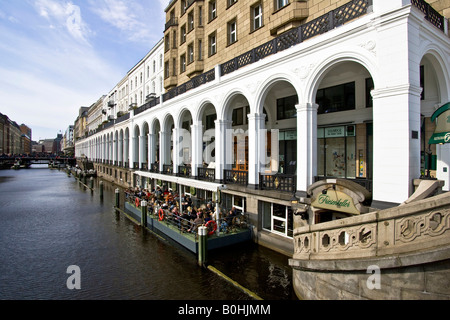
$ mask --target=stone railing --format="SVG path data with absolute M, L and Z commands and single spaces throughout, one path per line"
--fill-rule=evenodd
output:
M 378 258 L 394 256 L 415 254 L 428 251 L 450 245 L 450 191 L 437 196 L 388 209 L 318 224 L 294 228 L 294 253 L 293 258 L 297 260 L 321 260 Z

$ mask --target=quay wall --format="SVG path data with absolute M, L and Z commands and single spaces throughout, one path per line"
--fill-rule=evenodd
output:
M 293 269 L 293 282 L 297 296 L 301 299 L 384 299 L 404 300 L 415 299 L 450 299 L 450 192 L 433 197 L 388 209 L 324 223 L 299 227 L 294 229 L 294 256 L 289 262 Z

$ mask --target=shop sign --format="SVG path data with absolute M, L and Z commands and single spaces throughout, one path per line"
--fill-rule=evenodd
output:
M 280 131 L 279 134 L 279 139 L 280 141 L 285 140 L 296 140 L 297 138 L 297 131 Z
M 432 122 L 436 121 L 436 128 L 434 133 L 430 139 L 428 144 L 439 144 L 450 143 L 450 101 L 439 108 L 439 109 L 434 112 L 431 118 Z
M 320 193 L 314 198 L 311 204 L 313 206 L 316 208 L 320 208 L 329 210 L 336 211 L 344 212 L 352 214 L 360 214 L 359 210 L 355 206 L 352 198 L 346 194 L 340 191 L 334 190 L 327 190 L 327 194 Z
M 351 126 L 338 126 L 332 127 L 318 128 L 317 137 L 320 138 L 333 138 L 349 136 L 355 136 L 355 128 L 352 124 Z

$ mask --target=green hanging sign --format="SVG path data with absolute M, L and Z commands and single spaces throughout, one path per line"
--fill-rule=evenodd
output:
M 450 102 L 448 102 L 435 111 L 432 116 L 431 119 L 432 122 L 436 121 L 436 128 L 434 133 L 429 140 L 429 144 L 441 144 L 450 143 Z

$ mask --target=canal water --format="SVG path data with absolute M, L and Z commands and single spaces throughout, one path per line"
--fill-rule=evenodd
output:
M 102 200 L 96 187 L 93 193 L 81 185 L 63 170 L 48 169 L 47 165 L 32 165 L 31 169 L 11 170 L 0 170 L 0 300 L 98 300 L 109 299 L 132 300 L 252 300 L 249 295 L 209 270 L 198 266 L 196 255 L 170 241 L 136 225 L 114 209 L 114 186 L 104 181 L 104 196 Z M 208 263 L 244 287 L 266 300 L 296 300 L 291 281 L 291 272 L 287 257 L 251 242 L 210 252 L 208 256 Z M 79 289 L 68 289 L 67 282 L 76 274 L 68 266 L 79 266 Z

